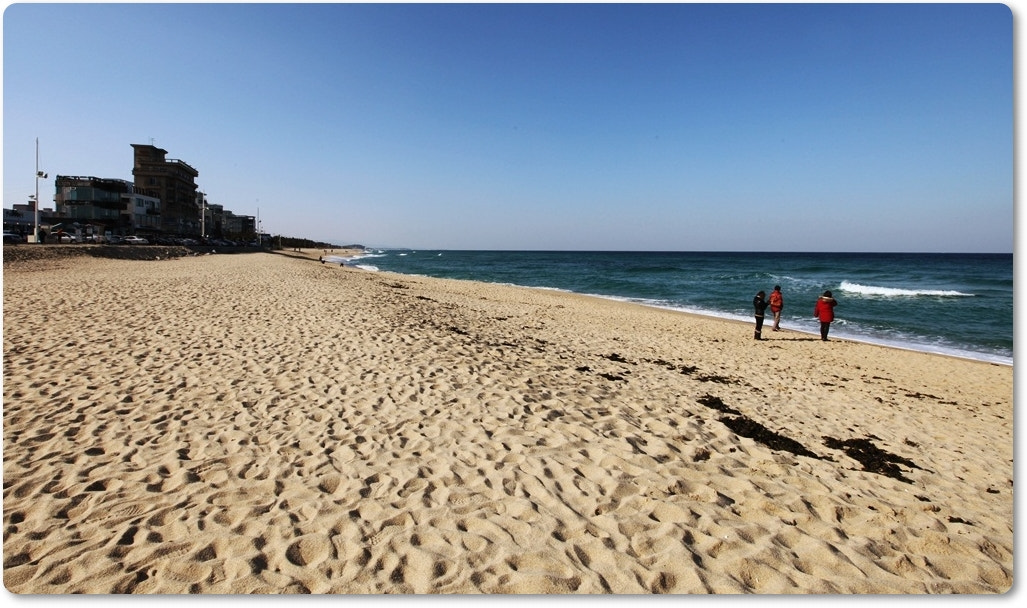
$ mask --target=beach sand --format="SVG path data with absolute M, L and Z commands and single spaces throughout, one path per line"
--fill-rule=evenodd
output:
M 3 275 L 3 547 L 5 587 L 15 594 L 114 593 L 306 593 L 762 593 L 1005 593 L 1013 580 L 1013 368 L 768 329 L 762 342 L 752 340 L 753 326 L 552 291 L 378 273 L 316 262 L 321 250 L 136 261 L 83 257 L 5 261 Z

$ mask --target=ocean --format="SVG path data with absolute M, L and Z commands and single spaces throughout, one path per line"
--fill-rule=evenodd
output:
M 769 294 L 775 285 L 781 285 L 785 301 L 781 328 L 819 334 L 819 323 L 812 315 L 817 296 L 830 289 L 838 302 L 830 336 L 895 347 L 1013 365 L 1013 254 L 640 252 L 485 251 L 375 249 L 347 263 L 367 270 L 480 281 L 568 291 L 722 318 L 753 322 L 752 299 L 759 289 Z M 769 311 L 764 337 L 771 336 Z

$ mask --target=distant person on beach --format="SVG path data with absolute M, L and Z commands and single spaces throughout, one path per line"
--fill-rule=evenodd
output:
M 814 316 L 820 320 L 820 331 L 822 341 L 828 341 L 828 334 L 831 322 L 834 320 L 834 309 L 838 302 L 833 297 L 831 291 L 824 291 L 822 296 L 818 298 L 815 307 Z
M 753 300 L 753 304 L 755 313 L 755 320 L 756 322 L 754 338 L 756 340 L 762 340 L 761 333 L 765 315 L 765 311 L 769 304 L 769 303 L 765 301 L 765 292 L 761 290 L 756 295 Z
M 780 286 L 776 284 L 769 298 L 769 305 L 774 318 L 773 331 L 779 331 L 780 318 L 783 307 L 783 297 Z

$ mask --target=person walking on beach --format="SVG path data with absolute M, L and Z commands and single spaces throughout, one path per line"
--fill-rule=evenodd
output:
M 753 304 L 755 313 L 755 322 L 756 320 L 754 339 L 757 340 L 762 340 L 761 333 L 766 309 L 769 303 L 765 301 L 765 292 L 761 290 L 756 295 L 753 300 Z
M 783 307 L 783 297 L 780 286 L 776 285 L 770 295 L 769 300 L 770 309 L 773 314 L 774 322 L 773 327 L 773 331 L 779 331 L 780 318 Z
M 833 297 L 831 291 L 827 290 L 817 300 L 814 311 L 814 316 L 820 320 L 820 331 L 822 341 L 828 341 L 828 334 L 831 322 L 834 320 L 834 309 L 838 302 Z

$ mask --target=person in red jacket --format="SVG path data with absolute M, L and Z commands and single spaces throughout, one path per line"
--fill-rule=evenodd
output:
M 831 291 L 828 290 L 817 300 L 814 312 L 814 316 L 820 320 L 820 330 L 822 341 L 828 341 L 828 334 L 831 322 L 834 320 L 834 308 L 838 303 L 833 297 Z
M 776 285 L 769 297 L 769 301 L 770 309 L 773 314 L 774 322 L 773 327 L 773 331 L 779 331 L 779 328 L 781 313 L 783 309 L 783 297 L 780 286 Z

